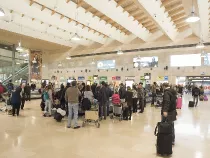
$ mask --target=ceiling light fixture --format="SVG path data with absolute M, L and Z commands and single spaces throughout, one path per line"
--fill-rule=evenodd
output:
M 187 17 L 186 22 L 190 23 L 194 23 L 200 20 L 200 18 L 195 12 L 195 8 L 193 2 L 193 0 L 192 1 L 192 10 L 189 16 Z
M 205 46 L 202 40 L 200 40 L 198 44 L 196 46 L 197 49 L 203 49 Z
M 47 66 L 43 65 L 41 66 L 44 68 Z
M 95 65 L 95 60 L 93 58 L 91 64 L 94 65 Z
M 124 54 L 122 50 L 120 49 L 117 51 L 117 55 L 120 55 Z
M 18 44 L 18 47 L 15 49 L 18 51 L 23 51 L 23 49 L 21 45 L 21 40 Z
M 67 60 L 71 60 L 71 56 L 69 54 L 66 58 Z
M 59 61 L 58 67 L 62 67 L 62 63 L 60 62 Z
M 6 16 L 5 15 L 5 13 L 3 9 L 1 7 L 0 10 L 0 17 Z
M 76 33 L 75 33 L 71 39 L 75 41 L 79 41 L 80 39 L 79 35 Z
M 203 58 L 209 55 L 203 50 L 201 53 L 201 57 Z

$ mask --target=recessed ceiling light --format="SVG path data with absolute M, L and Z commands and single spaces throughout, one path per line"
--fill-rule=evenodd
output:
M 6 16 L 5 15 L 5 13 L 3 9 L 1 7 L 0 10 L 0 17 Z

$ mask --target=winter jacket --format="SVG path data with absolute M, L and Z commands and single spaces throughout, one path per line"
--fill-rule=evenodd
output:
M 107 88 L 104 86 L 100 89 L 99 94 L 99 102 L 102 103 L 107 103 L 105 102 L 109 101 L 108 93 L 107 92 Z
M 81 94 L 78 88 L 76 87 L 70 87 L 66 90 L 65 97 L 66 101 L 68 101 L 68 103 L 79 103 L 79 97 Z
M 200 89 L 196 87 L 192 89 L 192 96 L 199 96 L 200 94 Z
M 133 101 L 132 96 L 133 98 L 133 92 L 131 91 L 126 91 L 126 95 L 124 96 L 126 96 L 125 101 L 126 101 L 128 106 L 132 106 L 133 105 Z
M 120 103 L 120 98 L 119 94 L 113 94 L 112 97 L 112 103 L 115 105 L 119 105 Z
M 126 95 L 126 91 L 125 87 L 120 87 L 119 91 L 120 99 L 125 99 Z
M 168 90 L 167 88 L 164 92 L 163 100 L 162 111 L 161 110 L 162 114 L 164 112 L 168 112 L 168 117 L 167 115 L 168 121 L 175 121 L 176 119 L 177 112 L 176 111 L 176 106 L 177 94 L 175 90 L 170 88 Z
M 18 87 L 15 92 L 12 92 L 11 101 L 12 105 L 19 104 L 21 104 L 21 94 L 20 94 L 22 89 L 19 87 Z
M 139 100 L 140 99 L 144 99 L 144 89 L 143 88 L 138 88 L 137 90 Z

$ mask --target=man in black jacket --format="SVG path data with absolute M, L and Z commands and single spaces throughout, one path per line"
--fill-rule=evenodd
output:
M 200 95 L 200 90 L 197 86 L 196 84 L 195 86 L 192 90 L 193 101 L 194 101 L 196 107 L 198 103 L 198 99 Z
M 123 86 L 123 82 L 122 84 L 121 82 L 119 91 L 120 99 L 125 99 L 126 95 L 126 89 L 124 85 Z
M 164 88 L 164 94 L 163 98 L 162 115 L 164 120 L 165 118 L 170 122 L 172 122 L 173 127 L 172 136 L 173 138 L 172 143 L 174 146 L 175 140 L 175 135 L 174 122 L 176 119 L 177 112 L 176 111 L 176 105 L 177 95 L 175 90 L 170 88 L 169 84 L 167 83 L 165 83 L 163 84 Z
M 100 114 L 100 118 L 101 120 L 104 115 L 104 120 L 106 120 L 107 114 L 107 103 L 109 100 L 107 93 L 107 89 L 105 85 L 105 83 L 103 80 L 101 84 L 102 86 L 99 92 L 99 98 L 98 102 L 99 100 L 100 111 L 99 116 Z

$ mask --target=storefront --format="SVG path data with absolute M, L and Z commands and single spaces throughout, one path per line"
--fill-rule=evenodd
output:
M 102 81 L 103 81 L 107 83 L 108 79 L 107 81 L 107 76 L 100 76 L 99 79 L 100 84 Z
M 82 83 L 85 82 L 85 77 L 83 76 L 78 76 L 78 83 Z
M 168 76 L 157 76 L 157 79 L 156 80 L 159 85 L 163 83 L 167 83 L 166 82 L 168 83 Z
M 115 87 L 120 85 L 121 81 L 121 77 L 119 76 L 113 76 L 112 79 L 112 83 Z

